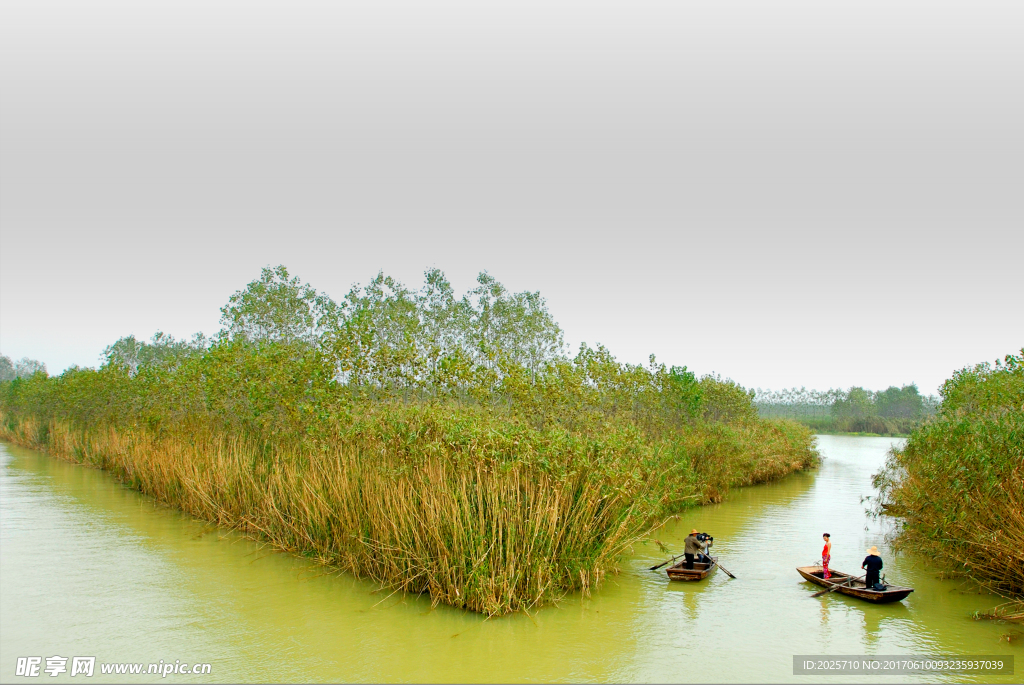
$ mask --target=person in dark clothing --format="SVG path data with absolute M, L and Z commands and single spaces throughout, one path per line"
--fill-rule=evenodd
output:
M 684 539 L 685 549 L 684 548 L 685 564 L 685 568 L 689 570 L 693 570 L 693 565 L 695 558 L 700 559 L 705 545 L 710 543 L 700 541 L 697 537 L 698 533 L 697 529 L 692 529 L 691 534 Z
M 868 589 L 872 589 L 879 581 L 879 576 L 880 572 L 883 567 L 883 563 L 876 546 L 872 546 L 867 552 L 868 556 L 864 560 L 861 568 L 866 570 L 865 584 Z

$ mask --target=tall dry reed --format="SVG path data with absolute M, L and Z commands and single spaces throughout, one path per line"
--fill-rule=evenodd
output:
M 373 579 L 398 590 L 429 593 L 432 600 L 496 615 L 552 601 L 572 590 L 589 591 L 611 567 L 616 557 L 645 532 L 649 513 L 630 492 L 614 492 L 582 469 L 554 477 L 522 463 L 501 463 L 483 458 L 469 467 L 445 456 L 431 456 L 414 463 L 397 463 L 382 452 L 383 445 L 351 444 L 321 452 L 279 452 L 269 455 L 251 442 L 201 433 L 157 439 L 147 432 L 112 429 L 76 430 L 57 420 L 45 427 L 30 418 L 14 423 L 0 416 L 3 438 L 50 452 L 68 460 L 109 470 L 127 485 L 196 516 L 254 534 L 285 550 L 307 553 L 322 562 Z
M 1021 357 L 1007 356 L 1005 365 L 980 365 L 957 372 L 943 387 L 943 403 L 939 416 L 915 430 L 904 447 L 892 451 L 886 467 L 874 480 L 881 491 L 880 503 L 886 513 L 899 517 L 900 526 L 894 540 L 896 546 L 922 551 L 968 574 L 996 592 L 1015 598 L 1024 597 L 1024 368 Z
M 631 544 L 642 538 L 659 516 L 692 503 L 720 500 L 729 485 L 759 482 L 810 465 L 815 460 L 799 428 L 760 423 L 760 428 L 725 428 L 689 434 L 685 440 L 651 446 L 634 433 L 609 446 L 567 434 L 537 435 L 529 431 L 501 434 L 494 428 L 465 435 L 437 422 L 436 411 L 409 412 L 397 426 L 365 425 L 329 447 L 269 449 L 267 445 L 193 426 L 186 432 L 156 434 L 144 428 L 76 427 L 60 419 L 47 422 L 0 413 L 0 436 L 20 444 L 46 450 L 64 459 L 108 470 L 125 484 L 198 517 L 256 535 L 283 550 L 299 552 L 398 590 L 429 593 L 432 600 L 494 615 L 550 603 L 572 591 L 590 592 Z

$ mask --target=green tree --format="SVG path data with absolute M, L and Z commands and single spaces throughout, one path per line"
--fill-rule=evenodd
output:
M 427 377 L 426 382 L 435 393 L 464 393 L 474 377 L 474 360 L 469 331 L 473 315 L 472 306 L 466 298 L 457 299 L 450 283 L 442 271 L 434 268 L 426 270 L 424 285 L 416 296 L 416 300 L 420 318 L 418 345 L 425 360 Z
M 40 372 L 44 377 L 48 375 L 46 365 L 42 362 L 25 357 L 18 361 L 13 363 L 9 357 L 0 355 L 0 381 L 31 377 Z
M 324 294 L 319 294 L 310 286 L 291 276 L 285 266 L 281 265 L 274 268 L 263 268 L 259 279 L 250 282 L 246 288 L 235 293 L 221 310 L 221 323 L 225 328 L 224 334 L 231 338 L 240 338 L 254 342 L 275 341 L 288 343 L 299 342 L 315 345 L 325 331 L 336 327 L 340 313 L 337 304 Z
M 423 360 L 419 353 L 420 316 L 415 295 L 397 280 L 380 272 L 365 288 L 353 287 L 346 296 L 343 311 L 345 315 L 330 334 L 330 345 L 339 364 L 341 381 L 352 385 L 383 390 L 390 388 L 407 389 L 414 386 L 421 375 Z
M 562 353 L 564 345 L 562 331 L 554 320 L 539 292 L 509 293 L 507 289 L 484 270 L 477 277 L 478 286 L 465 297 L 462 311 L 470 313 L 466 328 L 466 341 L 477 362 L 488 368 L 496 368 L 500 358 L 523 365 L 534 379 L 545 363 Z
M 919 393 L 916 383 L 899 388 L 892 386 L 875 394 L 875 403 L 878 415 L 886 418 L 919 419 L 924 413 L 924 399 Z
M 699 385 L 702 396 L 702 410 L 705 419 L 718 422 L 753 421 L 757 416 L 757 410 L 753 402 L 755 393 L 730 379 L 723 379 L 718 375 L 708 375 L 702 376 Z
M 17 377 L 12 360 L 7 355 L 0 355 L 0 382 L 13 380 Z
M 836 418 L 857 420 L 876 415 L 873 393 L 861 387 L 855 386 L 849 389 L 843 397 L 837 399 L 832 406 L 833 413 Z
M 1019 355 L 1009 354 L 993 365 L 987 362 L 959 370 L 943 384 L 939 392 L 942 398 L 941 413 L 952 416 L 958 410 L 963 413 L 983 413 L 994 408 L 1013 407 L 1024 407 L 1024 347 Z
M 189 356 L 202 352 L 208 346 L 208 342 L 203 334 L 196 334 L 191 342 L 183 340 L 177 340 L 172 336 L 158 331 L 148 343 L 136 339 L 134 335 L 123 337 L 104 349 L 103 355 L 104 365 L 122 369 L 131 377 L 135 377 L 141 368 L 173 370 Z

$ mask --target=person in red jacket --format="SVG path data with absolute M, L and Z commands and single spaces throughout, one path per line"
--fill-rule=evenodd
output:
M 827 579 L 831 577 L 829 567 L 831 547 L 830 536 L 829 532 L 823 534 L 824 545 L 822 553 L 823 579 Z

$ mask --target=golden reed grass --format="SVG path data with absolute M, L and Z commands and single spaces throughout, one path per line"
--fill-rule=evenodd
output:
M 646 532 L 647 517 L 621 495 L 610 495 L 582 471 L 559 479 L 519 464 L 479 462 L 471 469 L 436 456 L 397 470 L 378 445 L 346 445 L 321 453 L 278 453 L 267 457 L 250 442 L 201 433 L 157 439 L 143 431 L 106 429 L 76 430 L 57 420 L 44 427 L 32 418 L 15 420 L 0 415 L 1 436 L 18 444 L 47 451 L 63 459 L 108 470 L 125 484 L 195 516 L 259 536 L 282 550 L 310 553 L 320 561 L 399 590 L 430 593 L 431 599 L 493 615 L 526 609 L 554 600 L 572 590 L 590 591 L 613 564 L 616 557 Z

